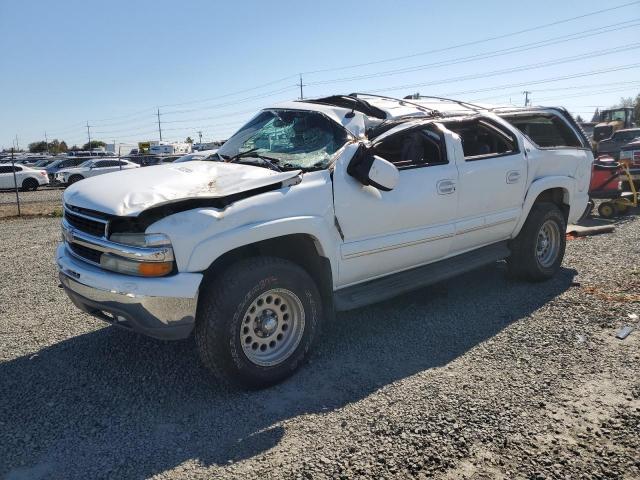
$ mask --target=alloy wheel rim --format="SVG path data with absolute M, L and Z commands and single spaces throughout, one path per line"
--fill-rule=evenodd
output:
M 292 355 L 298 347 L 304 333 L 305 321 L 304 309 L 301 300 L 291 291 L 284 289 L 272 289 L 262 293 L 254 299 L 244 315 L 240 328 L 240 338 L 244 354 L 251 363 L 264 367 L 274 366 L 280 364 Z
M 546 268 L 551 267 L 557 259 L 560 248 L 560 230 L 556 222 L 548 219 L 541 227 L 538 233 L 536 245 L 536 256 L 540 265 Z

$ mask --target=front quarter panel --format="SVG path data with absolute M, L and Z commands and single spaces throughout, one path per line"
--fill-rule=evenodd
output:
M 173 214 L 154 223 L 147 228 L 146 233 L 165 233 L 172 242 L 179 272 L 200 272 L 205 270 L 221 255 L 236 248 L 263 240 L 290 234 L 308 234 L 314 238 L 321 254 L 329 259 L 333 270 L 337 269 L 335 252 L 340 240 L 334 225 L 331 179 L 327 170 L 304 174 L 301 183 L 237 201 L 224 209 L 208 208 L 198 208 Z

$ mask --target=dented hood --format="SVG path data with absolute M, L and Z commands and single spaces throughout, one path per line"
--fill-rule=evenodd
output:
M 74 184 L 65 191 L 63 200 L 66 204 L 119 216 L 134 216 L 149 208 L 182 200 L 204 198 L 219 198 L 276 184 L 292 178 L 300 174 L 300 170 L 281 172 L 281 173 L 265 168 L 246 165 L 206 161 L 192 161 L 178 164 L 171 164 L 119 171 L 86 179 Z

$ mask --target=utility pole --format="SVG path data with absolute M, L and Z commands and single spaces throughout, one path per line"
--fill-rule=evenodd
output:
M 159 135 L 159 140 L 162 141 L 162 132 L 161 128 L 160 111 L 158 107 L 157 112 L 158 125 Z
M 199 142 L 201 148 L 202 142 L 202 131 L 199 131 L 197 132 L 199 136 Z
M 91 155 L 91 143 L 90 130 L 90 126 L 87 120 L 86 125 L 88 137 L 88 148 Z
M 45 138 L 45 145 L 47 153 L 48 155 L 49 153 L 49 148 L 47 134 L 45 130 L 44 134 Z
M 19 141 L 17 133 L 15 137 L 16 149 L 14 150 L 19 151 L 20 151 L 19 145 Z
M 303 74 L 299 74 L 299 84 L 297 84 L 300 88 L 300 100 L 303 100 L 303 86 L 307 86 L 303 84 L 302 75 Z
M 533 92 L 529 91 L 525 91 L 521 92 L 525 95 L 525 100 L 524 107 L 529 106 L 530 102 L 529 101 L 529 95 Z

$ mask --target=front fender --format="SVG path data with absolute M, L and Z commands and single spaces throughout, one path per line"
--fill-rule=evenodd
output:
M 225 231 L 203 241 L 196 245 L 188 261 L 186 271 L 193 272 L 204 271 L 218 258 L 224 254 L 236 248 L 287 235 L 298 234 L 306 234 L 314 239 L 320 255 L 329 259 L 334 275 L 337 275 L 336 245 L 340 243 L 336 237 L 337 233 L 329 228 L 326 218 L 318 216 L 297 216 L 272 220 L 263 222 L 244 225 Z
M 569 217 L 573 219 L 574 209 L 574 192 L 576 192 L 576 180 L 567 176 L 550 176 L 533 181 L 526 194 L 522 210 L 522 214 L 512 234 L 512 237 L 517 236 L 525 222 L 536 200 L 540 195 L 544 191 L 560 187 L 563 191 L 563 202 L 570 206 L 570 213 Z

